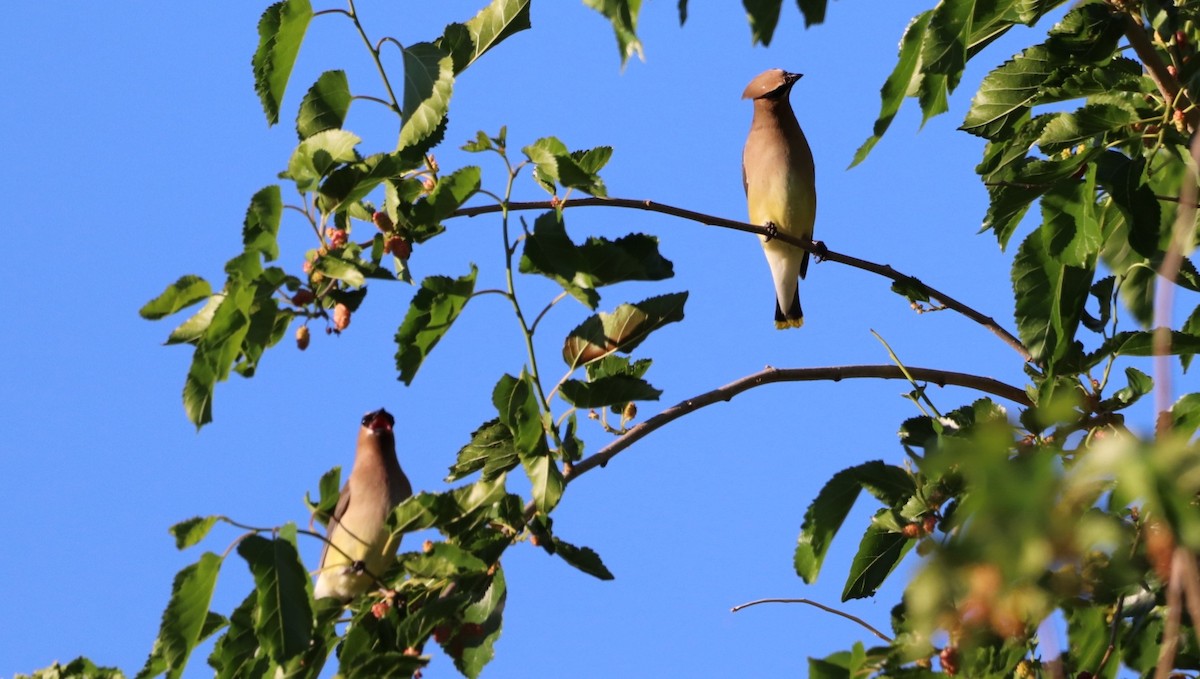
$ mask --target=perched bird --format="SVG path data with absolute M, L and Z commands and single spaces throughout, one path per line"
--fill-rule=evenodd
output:
M 411 484 L 400 467 L 395 450 L 394 417 L 385 410 L 380 409 L 363 416 L 358 436 L 356 455 L 350 476 L 341 491 L 337 505 L 327 525 L 327 542 L 322 553 L 314 594 L 316 598 L 335 598 L 346 602 L 367 590 L 393 563 L 399 544 L 399 538 L 392 539 L 386 525 L 387 517 L 398 504 L 412 494 Z
M 743 180 L 751 223 L 765 226 L 768 230 L 807 240 L 812 238 L 816 206 L 815 173 L 811 150 L 789 102 L 789 95 L 793 85 L 803 76 L 772 68 L 755 77 L 745 89 L 742 98 L 753 100 L 754 112 L 743 155 Z M 798 279 L 806 276 L 810 252 L 764 235 L 762 242 L 775 287 L 775 323 L 777 328 L 802 327 L 803 317 L 799 296 Z

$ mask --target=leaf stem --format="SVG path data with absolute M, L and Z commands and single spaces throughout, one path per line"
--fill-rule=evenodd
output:
M 747 607 L 768 603 L 797 603 L 809 605 L 830 613 L 843 617 L 857 623 L 885 642 L 890 643 L 894 640 L 884 634 L 861 618 L 840 610 L 806 598 L 765 598 L 738 605 L 731 608 L 731 612 L 735 613 Z
M 380 49 L 375 46 L 367 35 L 356 11 L 354 0 L 347 0 L 350 9 L 346 13 L 351 19 L 364 43 L 370 52 L 390 99 L 390 106 L 395 113 L 402 115 L 402 109 L 395 94 L 381 59 Z
M 1018 338 L 1002 327 L 993 319 L 913 277 L 900 273 L 888 265 L 871 262 L 829 250 L 815 242 L 778 233 L 773 238 L 817 254 L 823 259 L 867 271 L 920 290 L 927 295 L 988 329 L 1021 355 L 1026 362 L 1032 360 L 1031 354 Z M 561 209 L 568 207 L 598 206 L 645 210 L 674 216 L 703 224 L 766 236 L 768 231 L 760 226 L 714 216 L 647 200 L 589 197 L 554 203 L 550 201 L 510 202 L 503 206 L 489 205 L 460 208 L 451 217 L 470 217 L 503 211 Z

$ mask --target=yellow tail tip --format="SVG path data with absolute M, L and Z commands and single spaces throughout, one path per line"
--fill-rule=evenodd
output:
M 802 316 L 801 318 L 789 319 L 782 321 L 775 321 L 775 328 L 781 330 L 791 328 L 801 328 L 805 322 Z

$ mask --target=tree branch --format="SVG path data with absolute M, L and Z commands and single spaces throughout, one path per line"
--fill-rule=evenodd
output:
M 574 464 L 566 480 L 570 482 L 592 468 L 605 466 L 611 458 L 648 434 L 682 416 L 719 401 L 728 401 L 738 394 L 753 388 L 776 382 L 827 380 L 836 381 L 858 378 L 894 379 L 907 379 L 903 371 L 895 365 L 861 365 L 855 366 L 780 369 L 769 367 L 716 389 L 683 401 L 630 428 L 627 432 L 597 452 Z M 910 367 L 906 370 L 915 379 L 943 386 L 950 385 L 966 387 L 989 393 L 1025 406 L 1032 405 L 1024 390 L 987 377 L 934 369 Z
M 845 618 L 857 623 L 868 630 L 886 643 L 890 643 L 894 640 L 889 637 L 859 617 L 806 598 L 789 599 L 785 598 L 768 598 L 753 601 L 732 607 L 731 612 L 736 612 L 751 606 L 767 603 L 797 603 L 806 604 Z
M 1140 17 L 1125 11 L 1124 16 L 1125 27 L 1124 33 L 1131 46 L 1141 61 L 1144 68 L 1164 99 L 1167 106 L 1177 111 L 1181 111 L 1187 120 L 1189 130 L 1195 130 L 1195 112 L 1192 108 L 1190 99 L 1176 76 L 1172 75 L 1148 37 L 1146 28 Z
M 816 254 L 822 259 L 843 264 L 879 275 L 919 291 L 987 328 L 1020 354 L 1027 363 L 1032 358 L 1027 348 L 1013 335 L 991 318 L 915 278 L 896 271 L 889 265 L 878 264 L 829 250 L 812 241 L 793 237 L 783 233 L 776 233 L 773 238 L 790 244 Z M 705 224 L 765 236 L 770 235 L 763 227 L 646 200 L 590 197 L 560 201 L 556 204 L 549 201 L 510 202 L 505 205 L 489 205 L 461 208 L 454 213 L 452 217 L 470 217 L 503 211 L 538 210 L 571 207 L 600 206 L 638 209 L 670 215 Z

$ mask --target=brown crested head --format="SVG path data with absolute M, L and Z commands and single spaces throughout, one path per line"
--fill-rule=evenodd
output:
M 801 78 L 802 74 L 788 72 L 781 69 L 775 68 L 766 71 L 758 75 L 748 84 L 743 93 L 742 98 L 755 100 L 767 98 L 774 99 L 786 96 L 795 82 Z

